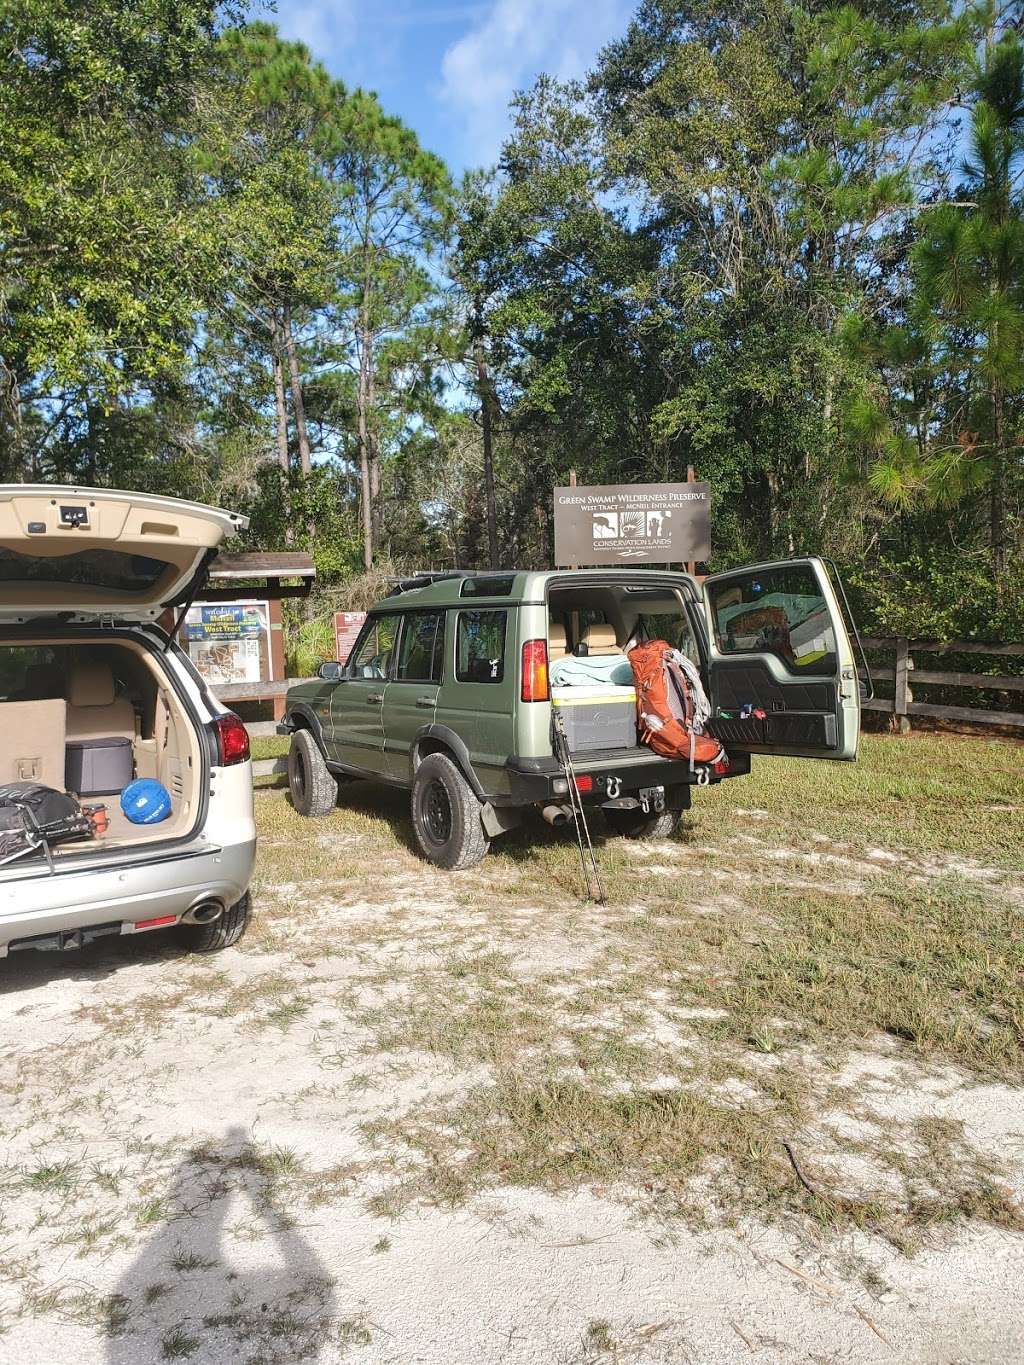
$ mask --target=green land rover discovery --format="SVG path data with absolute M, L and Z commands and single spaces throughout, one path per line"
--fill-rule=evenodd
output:
M 748 773 L 752 753 L 850 761 L 857 756 L 861 710 L 857 666 L 835 584 L 821 559 L 809 558 L 740 568 L 699 582 L 684 573 L 639 569 L 524 571 L 427 575 L 405 581 L 371 611 L 346 662 L 324 663 L 317 679 L 290 689 L 281 731 L 291 735 L 288 769 L 292 802 L 303 815 L 324 816 L 336 806 L 339 779 L 367 778 L 410 790 L 415 837 L 426 858 L 443 868 L 466 868 L 484 856 L 491 840 L 519 824 L 525 807 L 537 808 L 555 826 L 571 819 L 569 779 L 585 805 L 601 808 L 608 831 L 640 839 L 669 836 L 690 804 L 693 785 Z M 723 772 L 659 756 L 639 740 L 628 650 L 648 639 L 665 639 L 698 667 L 712 712 L 707 728 L 724 744 L 730 761 Z M 572 769 L 557 759 L 552 726 L 557 711 L 567 737 Z

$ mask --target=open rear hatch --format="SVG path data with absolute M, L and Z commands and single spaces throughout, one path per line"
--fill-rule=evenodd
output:
M 95 840 L 60 844 L 59 857 L 81 852 L 112 853 L 120 848 L 188 837 L 202 813 L 208 744 L 193 710 L 158 642 L 130 629 L 192 599 L 223 539 L 245 529 L 248 520 L 239 514 L 177 499 L 130 492 L 37 485 L 0 485 L 0 784 L 37 784 L 76 796 L 84 805 L 107 807 Z M 171 806 L 159 823 L 132 824 L 120 810 L 120 793 L 136 778 L 150 778 L 164 789 Z
M 249 522 L 242 515 L 179 499 L 139 493 L 59 486 L 0 484 L 0 620 L 25 620 L 50 615 L 65 619 L 98 617 L 137 621 L 156 618 L 163 610 L 186 600 L 202 584 L 206 568 L 225 537 L 244 530 Z

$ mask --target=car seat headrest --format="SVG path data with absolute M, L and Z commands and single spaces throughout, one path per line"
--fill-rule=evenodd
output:
M 109 706 L 115 701 L 115 684 L 112 671 L 107 664 L 99 662 L 88 662 L 74 665 L 70 671 L 67 700 L 71 706 Z
M 581 643 L 587 647 L 587 654 L 596 654 L 621 653 L 618 644 L 614 627 L 607 623 L 601 622 L 596 622 L 587 626 L 583 633 Z
M 568 653 L 567 634 L 566 629 L 563 623 L 555 620 L 550 620 L 548 630 L 548 652 L 550 658 L 564 657 Z

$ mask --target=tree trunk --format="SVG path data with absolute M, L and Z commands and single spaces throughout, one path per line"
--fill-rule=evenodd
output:
M 294 532 L 291 521 L 289 477 L 290 473 L 290 459 L 286 394 L 283 355 L 284 346 L 281 323 L 275 312 L 271 319 L 272 364 L 275 400 L 275 427 L 278 462 L 283 474 L 282 493 L 286 501 L 284 520 L 284 536 L 286 545 L 291 546 L 294 540 Z
M 1006 459 L 1004 397 L 1001 384 L 997 383 L 992 388 L 994 450 L 990 490 L 990 534 L 993 574 L 997 589 L 1001 593 L 1005 587 L 1006 555 L 1004 516 L 1004 488 Z
M 280 324 L 275 316 L 271 325 L 273 378 L 274 384 L 276 424 L 276 438 L 278 461 L 286 476 L 290 469 L 285 385 L 282 355 Z
M 304 476 L 311 472 L 311 450 L 305 418 L 304 402 L 299 371 L 297 352 L 292 331 L 290 311 L 286 305 L 283 311 L 283 331 L 289 371 L 295 427 L 300 457 L 300 467 Z
M 361 517 L 363 537 L 363 555 L 364 569 L 368 572 L 372 568 L 374 549 L 373 492 L 371 474 L 368 422 L 368 330 L 361 321 L 359 341 L 360 348 L 357 399 L 357 412 L 361 497 Z
M 0 472 L 14 480 L 32 482 L 36 481 L 36 456 L 34 447 L 30 456 L 24 456 L 22 451 L 23 433 L 21 390 L 16 372 L 0 357 L 0 379 L 6 378 L 7 395 L 0 395 L 0 436 L 3 432 L 2 409 L 7 406 L 10 414 L 9 423 L 10 443 L 6 458 L 6 466 L 0 461 Z
M 371 519 L 374 545 L 380 550 L 383 537 L 383 525 L 381 501 L 381 475 L 379 451 L 373 424 L 376 400 L 373 355 L 373 338 L 368 334 L 369 362 L 367 369 L 367 435 L 371 496 Z
M 497 516 L 493 456 L 492 417 L 492 403 L 493 397 L 487 363 L 482 339 L 477 339 L 474 349 L 481 417 L 481 422 L 489 566 L 493 570 L 500 568 L 497 529 Z
M 766 473 L 767 493 L 767 508 L 768 552 L 769 556 L 775 555 L 778 540 L 779 518 L 778 479 L 777 474 L 769 469 Z

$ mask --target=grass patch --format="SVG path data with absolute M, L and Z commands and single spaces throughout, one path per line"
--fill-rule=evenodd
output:
M 866 1106 L 858 1086 L 839 1082 L 844 1062 L 865 1051 L 908 1073 L 888 1084 L 894 1099 L 934 1067 L 953 1066 L 962 1080 L 1024 1084 L 1024 897 L 1021 893 L 1020 747 L 1003 741 L 865 736 L 859 765 L 757 759 L 753 776 L 698 793 L 679 839 L 648 847 L 598 838 L 610 903 L 602 909 L 580 902 L 577 856 L 571 839 L 535 822 L 497 844 L 480 868 L 453 876 L 425 866 L 409 849 L 406 799 L 366 785 L 345 787 L 336 813 L 311 827 L 279 797 L 260 797 L 269 826 L 263 864 L 268 910 L 257 949 L 325 943 L 353 963 L 352 986 L 336 1000 L 353 1027 L 331 1065 L 348 1070 L 356 1091 L 419 1074 L 431 1078 L 427 1099 L 365 1122 L 374 1170 L 391 1176 L 372 1210 L 393 1217 L 418 1199 L 450 1206 L 506 1183 L 561 1191 L 587 1184 L 692 1220 L 760 1215 L 827 1229 L 862 1227 L 910 1250 L 931 1230 L 966 1216 L 1017 1228 L 1021 1214 L 1006 1189 L 1001 1159 L 979 1156 L 960 1125 L 939 1123 L 926 1142 L 916 1123 Z M 313 883 L 325 916 L 344 914 L 342 933 L 302 932 Z M 803 1186 L 786 1145 L 813 1171 L 819 1153 L 823 1169 Z M 827 1124 L 837 1114 L 850 1121 L 841 1138 Z

